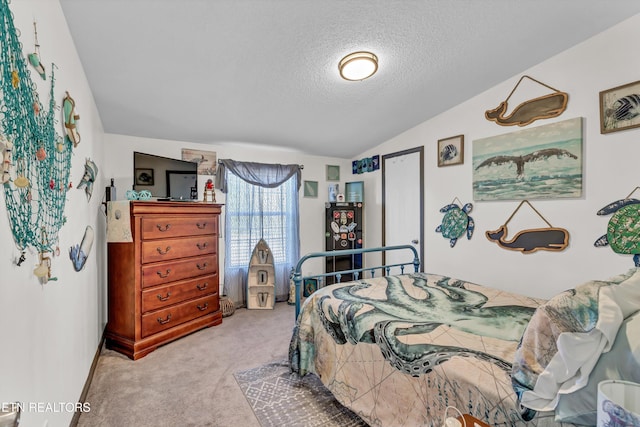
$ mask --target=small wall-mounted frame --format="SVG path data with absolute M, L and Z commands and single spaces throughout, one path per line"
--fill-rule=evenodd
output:
M 316 181 L 304 181 L 304 197 L 315 198 L 319 197 L 318 196 L 318 182 Z
M 640 127 L 640 117 L 637 113 L 640 108 L 640 81 L 630 83 L 599 92 L 600 106 L 600 116 L 601 134 L 609 133 L 632 128 Z
M 345 185 L 345 192 L 346 202 L 364 202 L 364 181 L 358 181 L 356 182 L 347 182 Z
M 438 140 L 437 148 L 438 150 L 438 167 L 463 164 L 464 158 L 464 134 Z
M 370 157 L 352 161 L 352 174 L 361 174 L 367 172 L 372 172 L 380 168 L 380 155 L 376 155 L 371 157 Z
M 217 160 L 216 162 L 217 152 L 190 149 L 182 148 L 182 160 L 185 160 L 198 163 L 197 172 L 198 175 L 215 175 L 217 167 Z
M 154 186 L 154 170 L 150 168 L 135 168 L 135 185 L 141 185 Z
M 327 165 L 326 170 L 326 180 L 329 181 L 339 181 L 340 179 L 340 167 L 337 165 Z

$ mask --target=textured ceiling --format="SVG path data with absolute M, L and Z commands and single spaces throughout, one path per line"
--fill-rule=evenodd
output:
M 634 0 L 294 0 L 60 0 L 61 4 L 107 133 L 215 144 L 238 142 L 295 148 L 309 154 L 351 158 L 631 16 L 640 12 L 640 1 Z M 379 56 L 379 73 L 361 83 L 340 80 L 336 64 L 344 55 L 356 50 L 370 50 Z

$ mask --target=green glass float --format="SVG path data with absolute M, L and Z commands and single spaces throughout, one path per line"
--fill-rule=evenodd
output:
M 473 206 L 470 202 L 461 207 L 455 203 L 447 205 L 440 209 L 440 212 L 445 214 L 441 224 L 436 228 L 436 232 L 442 233 L 443 237 L 450 240 L 450 247 L 454 247 L 459 238 L 466 234 L 468 239 L 471 239 L 475 226 L 474 220 L 468 215 L 471 211 Z

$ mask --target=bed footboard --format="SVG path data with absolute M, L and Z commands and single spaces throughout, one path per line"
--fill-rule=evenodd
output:
M 317 252 L 307 254 L 300 258 L 293 272 L 293 278 L 295 286 L 295 318 L 297 319 L 300 311 L 302 283 L 304 279 L 311 278 L 334 276 L 339 283 L 343 274 L 352 274 L 357 281 L 361 273 L 365 273 L 369 272 L 373 278 L 376 271 L 380 270 L 383 274 L 389 274 L 390 269 L 394 267 L 399 267 L 403 273 L 405 266 L 413 265 L 415 273 L 419 271 L 420 261 L 417 251 L 412 245 L 399 245 L 395 246 L 391 246 L 371 248 Z M 303 277 L 302 272 L 302 268 L 305 261 L 314 258 L 324 258 L 336 256 L 350 255 L 379 252 L 384 253 L 392 251 L 410 250 L 412 255 L 412 259 L 405 262 L 390 264 L 385 264 L 374 267 L 365 267 L 357 269 L 345 270 L 320 274 L 314 274 L 307 277 Z

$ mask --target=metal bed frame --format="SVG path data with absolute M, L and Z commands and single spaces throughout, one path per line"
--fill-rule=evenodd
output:
M 354 280 L 358 280 L 361 273 L 369 272 L 373 278 L 377 269 L 381 269 L 383 275 L 389 275 L 391 267 L 400 267 L 402 274 L 406 265 L 413 265 L 415 273 L 419 271 L 420 261 L 417 250 L 411 245 L 399 245 L 395 246 L 391 246 L 371 248 L 363 248 L 347 250 L 339 250 L 309 253 L 300 258 L 293 272 L 293 279 L 295 286 L 295 318 L 297 319 L 300 311 L 302 283 L 304 279 L 335 276 L 338 283 L 341 282 L 342 274 L 353 274 Z M 302 274 L 302 266 L 307 259 L 316 258 L 325 258 L 335 256 L 339 256 L 360 254 L 378 252 L 386 252 L 409 249 L 413 254 L 413 259 L 407 262 L 392 264 L 384 264 L 380 266 L 338 271 L 320 274 L 315 274 L 303 277 Z

